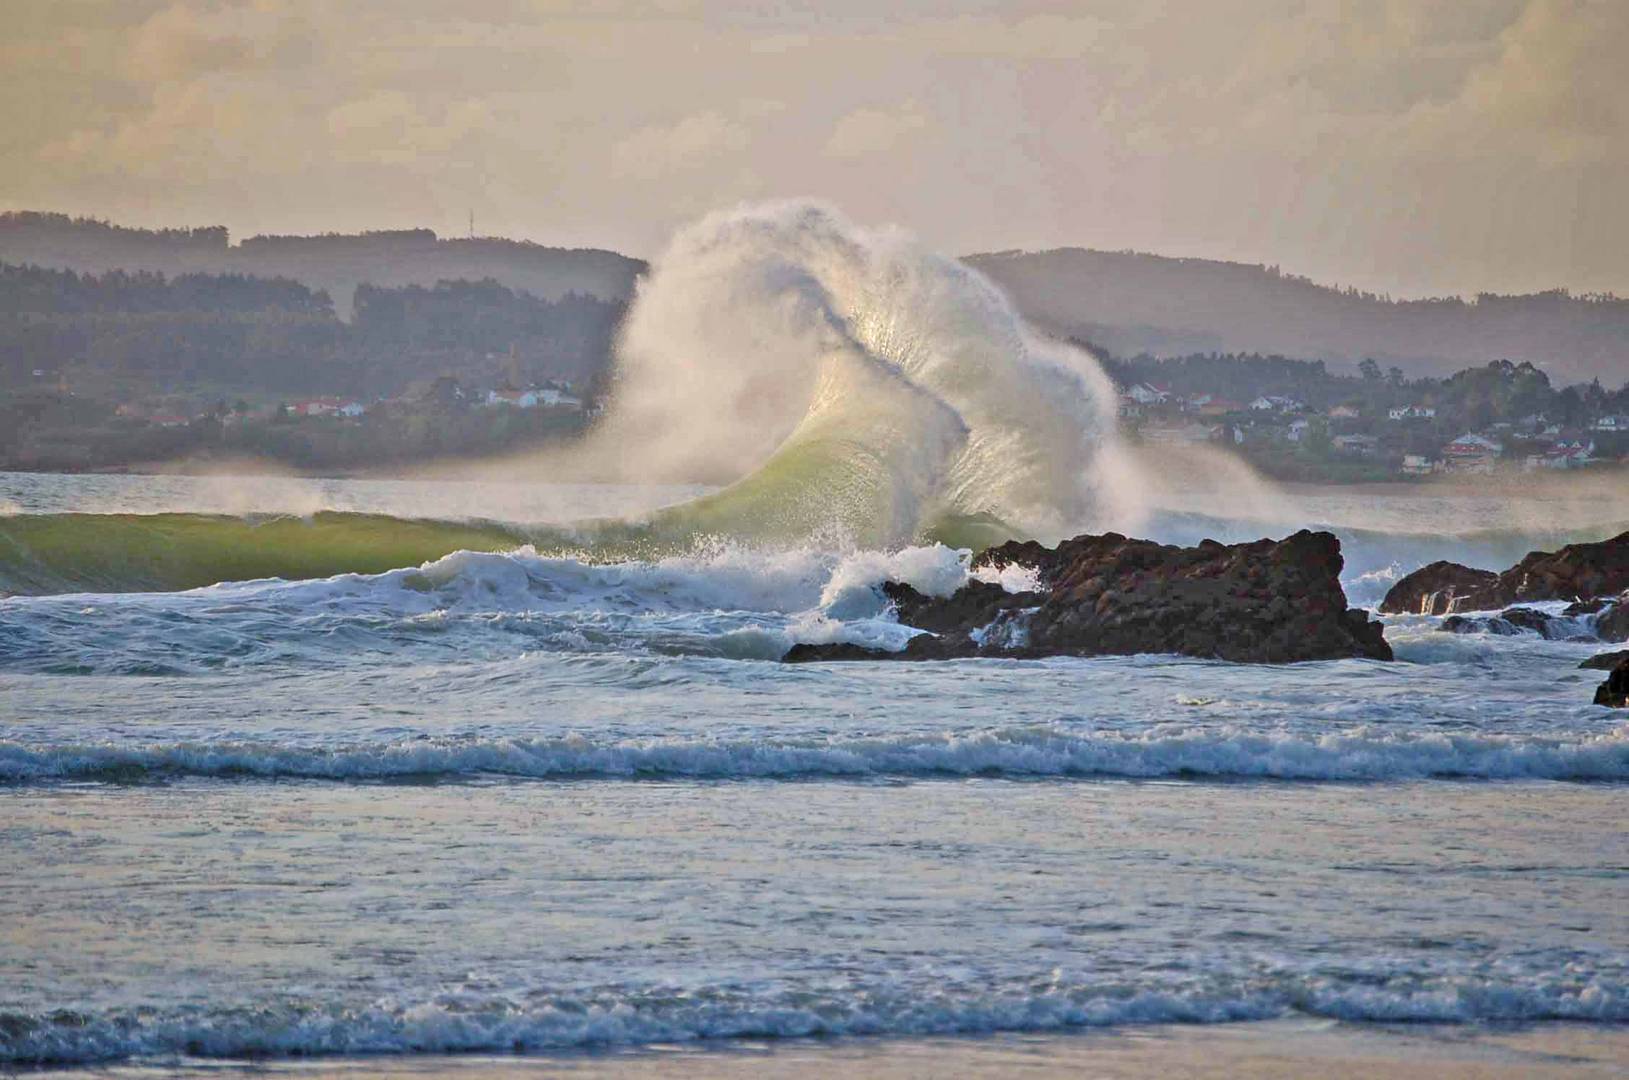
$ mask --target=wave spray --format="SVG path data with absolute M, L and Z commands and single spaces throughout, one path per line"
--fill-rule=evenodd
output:
M 726 483 L 720 492 L 667 512 L 655 524 L 742 538 L 837 539 L 868 545 L 892 546 L 974 522 L 1045 540 L 1137 516 L 1136 485 L 1116 435 L 1113 387 L 1090 355 L 1032 332 L 991 282 L 954 259 L 933 253 L 898 229 L 862 229 L 821 203 L 795 201 L 753 205 L 713 214 L 678 232 L 640 286 L 619 341 L 618 374 L 607 417 L 582 451 L 587 459 L 613 463 L 625 479 Z

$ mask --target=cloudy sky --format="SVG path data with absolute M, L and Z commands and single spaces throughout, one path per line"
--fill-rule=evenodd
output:
M 473 209 L 478 232 L 653 255 L 673 225 L 719 205 L 786 194 L 827 197 L 863 223 L 898 222 L 951 252 L 1077 245 L 1274 263 L 1318 279 L 1409 295 L 1567 286 L 1629 294 L 1629 0 L 1086 0 L 1070 4 L 831 0 L 817 16 L 776 4 L 567 2 L 563 0 L 5 0 L 0 7 L 0 206 L 93 214 L 135 224 L 228 224 L 236 235 L 425 225 L 458 234 Z

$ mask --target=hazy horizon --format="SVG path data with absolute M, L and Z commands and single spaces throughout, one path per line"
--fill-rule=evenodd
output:
M 811 16 L 677 2 L 651 6 L 474 0 L 453 14 L 428 3 L 347 5 L 341 13 L 307 1 L 24 3 L 13 6 L 0 58 L 11 93 L 0 109 L 11 135 L 0 146 L 0 206 L 96 216 L 139 227 L 224 224 L 237 236 L 428 227 L 443 235 L 484 234 L 652 257 L 675 228 L 711 209 L 766 197 L 822 197 L 868 225 L 899 224 L 938 249 L 961 252 L 1078 247 L 1275 265 L 1313 280 L 1404 297 L 1546 290 L 1629 293 L 1629 214 L 1617 194 L 1629 165 L 1628 5 L 1588 0 L 1499 0 L 1451 6 L 1404 0 L 1353 10 L 1315 0 L 1233 0 L 1163 15 L 1134 3 L 902 5 L 885 17 L 845 2 Z

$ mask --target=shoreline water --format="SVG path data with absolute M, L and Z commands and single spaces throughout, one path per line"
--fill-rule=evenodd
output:
M 273 1058 L 248 1060 L 182 1058 L 67 1069 L 16 1070 L 14 1076 L 40 1075 L 65 1080 L 143 1080 L 149 1077 L 277 1077 L 289 1080 L 411 1080 L 448 1076 L 461 1080 L 529 1080 L 548 1076 L 585 1080 L 732 1080 L 765 1077 L 795 1079 L 847 1073 L 882 1080 L 912 1080 L 950 1075 L 977 1079 L 1091 1076 L 1103 1080 L 1158 1076 L 1284 1080 L 1316 1075 L 1328 1080 L 1346 1080 L 1383 1075 L 1401 1080 L 1500 1080 L 1620 1076 L 1629 1063 L 1629 1028 L 1559 1023 L 1513 1027 L 1377 1026 L 1296 1018 L 1248 1023 L 1103 1029 L 1063 1034 L 1014 1034 L 925 1038 L 749 1039 L 543 1055 L 396 1055 L 318 1059 Z
M 413 571 L 224 585 L 185 593 L 72 594 L 7 599 L 0 634 L 1 781 L 0 1073 L 36 1060 L 102 1062 L 80 1076 L 489 1077 L 1106 1075 L 1483 1077 L 1616 1074 L 1629 1056 L 1623 797 L 1629 742 L 1622 716 L 1588 704 L 1590 642 L 1439 632 L 1432 617 L 1391 616 L 1386 631 L 1403 664 L 1343 661 L 1265 668 L 1159 657 L 802 669 L 767 663 L 791 640 L 896 634 L 871 584 L 892 574 L 927 588 L 966 576 L 949 549 L 767 551 L 732 546 L 667 560 L 608 564 L 467 551 Z M 1439 556 L 1502 565 L 1551 536 L 1564 512 L 1552 501 L 1515 522 L 1499 498 L 1466 497 L 1447 535 L 1446 506 L 1428 499 L 1325 496 L 1263 506 L 1354 525 L 1344 535 L 1348 600 L 1374 604 L 1398 571 Z M 0 477 L 23 509 L 306 506 L 491 508 L 496 492 L 463 485 L 89 483 Z M 537 487 L 511 511 L 536 518 L 681 493 Z M 1155 523 L 1171 539 L 1263 528 L 1261 516 L 1206 517 L 1186 506 Z M 1260 775 L 1335 783 L 1258 783 Z

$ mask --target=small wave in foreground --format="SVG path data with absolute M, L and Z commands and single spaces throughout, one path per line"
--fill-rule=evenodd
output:
M 1629 779 L 1629 725 L 1598 735 L 1559 738 L 1453 734 L 1387 734 L 1364 730 L 1318 736 L 1233 730 L 1134 734 L 1082 733 L 1047 725 L 956 733 L 787 741 L 668 738 L 599 742 L 586 738 L 424 739 L 338 748 L 307 747 L 255 742 L 38 745 L 0 740 L 0 782 L 19 783 L 77 780 L 135 781 L 182 777 L 301 778 L 340 781 L 374 781 L 404 778 L 447 779 L 501 776 L 550 780 L 775 780 L 897 778 L 1199 778 L 1377 782 L 1431 778 L 1617 781 Z
M 1364 987 L 1317 976 L 1271 976 L 1203 989 L 1155 990 L 1073 983 L 1056 973 L 1018 985 L 982 987 L 946 983 L 931 991 L 862 986 L 755 992 L 748 988 L 670 988 L 525 995 L 518 999 L 449 993 L 421 1002 L 384 1001 L 353 1007 L 301 1002 L 270 1007 L 137 1009 L 90 1014 L 64 1010 L 39 1014 L 0 1012 L 0 1063 L 82 1063 L 180 1055 L 201 1057 L 302 1056 L 408 1053 L 532 1052 L 718 1039 L 1038 1032 L 1121 1025 L 1253 1021 L 1298 1014 L 1351 1021 L 1440 1023 L 1629 1020 L 1629 987 L 1587 973 L 1569 972 L 1560 976 L 1399 978 Z

